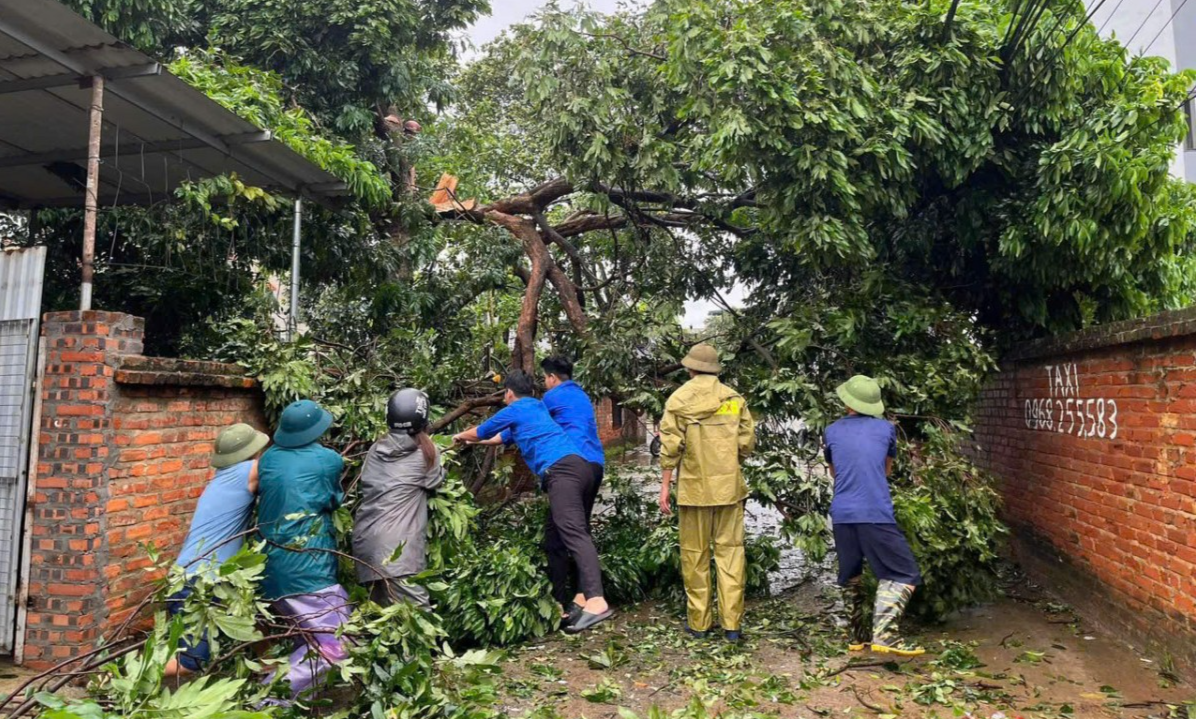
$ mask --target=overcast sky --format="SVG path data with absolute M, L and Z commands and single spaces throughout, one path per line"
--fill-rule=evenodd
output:
M 471 27 L 468 34 L 473 43 L 479 47 L 497 37 L 508 26 L 523 21 L 546 3 L 542 0 L 492 0 L 492 14 L 480 20 Z M 598 12 L 612 12 L 618 9 L 619 3 L 614 0 L 592 0 L 580 3 L 562 0 L 561 7 L 568 8 L 580 4 Z
M 525 20 L 537 10 L 546 4 L 543 0 L 492 0 L 493 11 L 491 15 L 480 20 L 469 29 L 468 36 L 476 48 L 465 53 L 466 59 L 472 57 L 481 46 L 496 38 L 509 26 Z M 685 327 L 698 328 L 704 324 L 707 314 L 717 307 L 712 302 L 689 302 L 686 307 L 682 322 Z M 613 12 L 628 4 L 627 0 L 590 0 L 579 3 L 562 0 L 561 6 L 566 8 L 580 4 L 598 12 Z M 742 290 L 736 286 L 723 294 L 732 304 L 740 304 L 742 297 Z

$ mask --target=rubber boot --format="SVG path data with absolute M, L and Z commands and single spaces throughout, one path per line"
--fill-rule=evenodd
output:
M 906 644 L 898 635 L 898 624 L 915 589 L 914 586 L 886 580 L 879 583 L 874 611 L 871 650 L 876 653 L 885 654 L 895 654 L 901 656 L 916 656 L 926 653 L 923 648 Z
M 849 623 L 848 627 L 849 639 L 848 650 L 854 652 L 863 651 L 871 640 L 869 629 L 865 622 L 865 611 L 867 599 L 862 575 L 851 578 L 843 588 L 843 597 L 849 612 Z

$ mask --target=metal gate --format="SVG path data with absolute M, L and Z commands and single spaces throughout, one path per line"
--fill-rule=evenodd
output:
M 14 647 L 22 538 L 22 519 L 24 515 L 28 469 L 38 341 L 38 329 L 45 257 L 45 247 L 0 251 L 0 652 L 9 653 Z

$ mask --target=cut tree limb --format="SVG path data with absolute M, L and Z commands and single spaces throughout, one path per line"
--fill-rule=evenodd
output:
M 482 213 L 486 214 L 492 211 L 510 215 L 523 214 L 532 214 L 542 211 L 555 201 L 573 192 L 575 187 L 565 178 L 559 177 L 548 181 L 534 188 L 528 192 L 512 196 L 480 208 Z
M 429 425 L 429 433 L 436 433 L 457 420 L 475 410 L 486 407 L 499 406 L 503 403 L 503 392 L 496 392 L 489 395 L 469 399 L 464 401 L 451 411 Z

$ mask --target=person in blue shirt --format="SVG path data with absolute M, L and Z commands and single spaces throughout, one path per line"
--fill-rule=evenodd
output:
M 896 431 L 894 425 L 883 418 L 884 408 L 878 383 L 870 377 L 856 375 L 838 387 L 836 392 L 847 408 L 847 415 L 830 425 L 825 431 L 825 455 L 834 483 L 831 517 L 839 566 L 838 583 L 845 588 L 851 608 L 851 651 L 860 651 L 870 642 L 872 652 L 915 657 L 925 652 L 922 648 L 905 643 L 898 635 L 898 623 L 922 576 L 906 538 L 896 523 L 888 482 L 896 452 Z M 866 598 L 863 585 L 863 572 L 865 559 L 879 581 L 870 637 L 863 621 Z
M 546 544 L 551 577 L 567 576 L 570 556 L 577 565 L 580 592 L 584 598 L 584 604 L 573 622 L 565 624 L 565 632 L 578 633 L 612 617 L 613 613 L 605 600 L 598 554 L 588 527 L 585 496 L 596 493 L 596 478 L 590 464 L 582 455 L 576 444 L 552 417 L 544 403 L 534 397 L 535 386 L 531 375 L 515 369 L 504 380 L 504 402 L 507 406 L 482 424 L 455 435 L 454 440 L 460 443 L 477 443 L 490 440 L 507 430 L 531 471 L 541 478 L 541 485 L 549 498 L 549 517 L 546 529 Z
M 186 585 L 167 600 L 167 609 L 172 616 L 182 611 L 185 599 L 192 593 L 194 578 L 202 572 L 213 572 L 242 548 L 249 526 L 258 485 L 258 457 L 269 442 L 269 436 L 242 422 L 222 430 L 216 440 L 211 465 L 216 472 L 198 500 L 185 541 L 175 564 L 182 568 L 188 580 Z M 197 671 L 210 661 L 210 646 L 205 632 L 201 637 L 183 637 L 180 641 L 180 652 L 168 662 L 164 670 L 165 676 L 172 677 Z
M 583 495 L 586 529 L 590 532 L 593 508 L 604 478 L 605 453 L 599 434 L 593 403 L 582 387 L 572 379 L 574 368 L 572 362 L 560 355 L 542 359 L 540 366 L 544 373 L 545 392 L 541 400 L 552 418 L 575 443 L 582 457 L 590 464 L 594 477 Z M 559 532 L 548 532 L 545 538 L 545 550 L 547 555 L 561 561 L 550 561 L 549 572 L 554 598 L 564 607 L 569 607 L 566 624 L 576 621 L 585 606 L 585 595 L 580 590 L 580 579 L 575 562 L 570 562 Z M 510 430 L 506 430 L 486 444 L 508 444 L 512 442 Z

